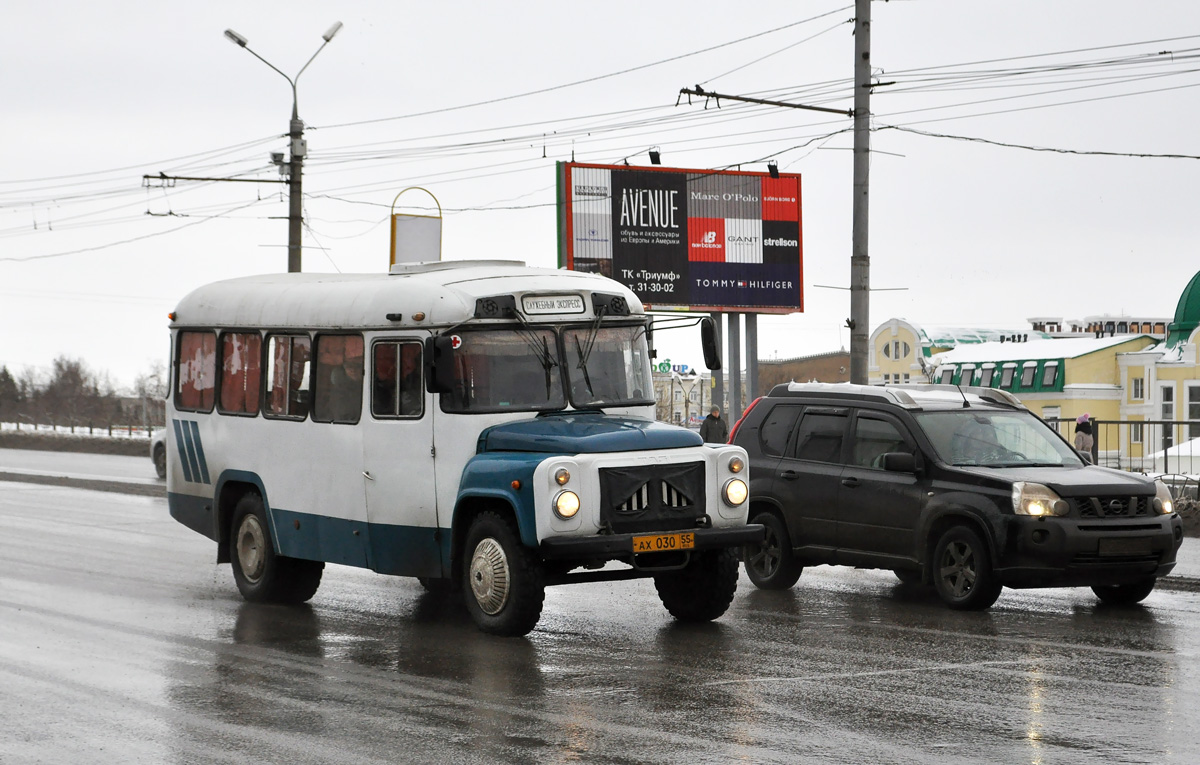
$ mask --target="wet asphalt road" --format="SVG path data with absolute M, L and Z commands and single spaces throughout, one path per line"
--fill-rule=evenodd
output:
M 478 633 L 458 603 L 424 593 L 416 582 L 331 565 L 311 607 L 262 607 L 240 601 L 228 565 L 216 566 L 214 545 L 169 519 L 163 499 L 25 483 L 0 483 L 0 762 L 461 762 L 834 762 L 957 763 L 1196 762 L 1200 756 L 1200 595 L 1187 591 L 1155 591 L 1141 608 L 1100 608 L 1088 590 L 1007 591 L 988 613 L 949 612 L 924 591 L 901 587 L 889 573 L 820 568 L 806 571 L 795 590 L 773 593 L 756 591 L 743 576 L 731 611 L 714 625 L 676 626 L 645 581 L 549 589 L 542 623 L 525 639 L 498 639 Z

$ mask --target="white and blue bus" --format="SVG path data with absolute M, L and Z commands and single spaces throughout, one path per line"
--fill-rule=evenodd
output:
M 251 601 L 299 603 L 314 597 L 326 563 L 365 567 L 380 573 L 417 577 L 430 589 L 461 588 L 468 609 L 481 630 L 504 635 L 523 635 L 537 625 L 547 585 L 653 576 L 662 603 L 678 620 L 712 620 L 725 613 L 736 588 L 738 550 L 762 539 L 762 526 L 747 525 L 747 456 L 740 447 L 704 445 L 694 432 L 655 421 L 650 356 L 651 319 L 631 291 L 603 276 L 535 268 L 501 260 L 396 265 L 386 274 L 281 274 L 233 279 L 202 286 L 183 298 L 171 316 L 173 362 L 168 414 L 168 500 L 172 517 L 218 543 L 217 562 L 230 562 L 239 591 Z M 718 365 L 710 324 L 702 326 L 706 356 Z

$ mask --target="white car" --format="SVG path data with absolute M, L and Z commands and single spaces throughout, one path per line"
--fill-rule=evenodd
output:
M 150 449 L 150 455 L 159 478 L 165 479 L 167 470 L 167 451 L 165 441 L 166 433 L 166 429 L 160 429 L 152 433 Z

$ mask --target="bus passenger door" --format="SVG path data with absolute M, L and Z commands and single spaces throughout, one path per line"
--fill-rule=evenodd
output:
M 372 342 L 370 399 L 362 420 L 363 448 L 363 470 L 370 527 L 370 560 L 372 568 L 381 573 L 426 577 L 441 577 L 443 566 L 438 531 L 433 445 L 433 397 L 425 392 L 423 380 L 423 346 L 420 337 L 378 337 Z

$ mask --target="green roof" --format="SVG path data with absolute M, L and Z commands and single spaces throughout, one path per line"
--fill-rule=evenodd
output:
M 1176 309 L 1174 320 L 1168 327 L 1168 335 L 1165 342 L 1166 347 L 1173 348 L 1187 341 L 1191 334 L 1200 324 L 1200 272 L 1198 272 L 1183 290 Z

